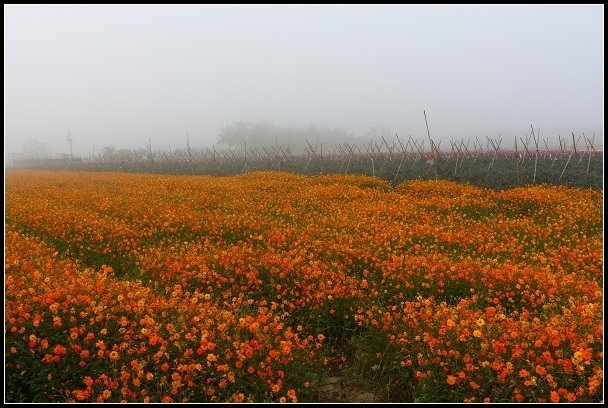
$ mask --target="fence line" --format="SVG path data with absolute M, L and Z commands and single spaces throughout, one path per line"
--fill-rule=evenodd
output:
M 313 142 L 305 139 L 304 152 L 293 152 L 290 145 L 259 146 L 251 145 L 242 148 L 218 149 L 214 146 L 202 149 L 192 149 L 188 137 L 186 149 L 152 151 L 150 142 L 147 149 L 108 151 L 83 157 L 70 157 L 14 160 L 9 167 L 33 168 L 67 168 L 81 170 L 151 171 L 156 172 L 210 174 L 236 174 L 260 170 L 284 170 L 310 174 L 329 173 L 354 174 L 368 174 L 381 177 L 395 183 L 403 179 L 419 177 L 430 178 L 431 175 L 463 180 L 479 178 L 474 173 L 487 175 L 491 172 L 502 172 L 511 176 L 510 185 L 542 182 L 561 183 L 572 157 L 576 165 L 584 163 L 585 175 L 601 173 L 603 165 L 603 150 L 595 145 L 595 138 L 582 135 L 577 139 L 572 133 L 572 144 L 559 135 L 559 148 L 549 148 L 548 138 L 541 139 L 539 132 L 532 128 L 530 134 L 515 139 L 514 150 L 504 149 L 502 135 L 495 138 L 486 136 L 485 148 L 480 140 L 449 140 L 449 150 L 440 148 L 442 140 L 435 142 L 432 138 L 418 140 L 410 136 L 403 140 L 397 135 L 392 139 L 371 140 L 365 144 L 337 143 L 328 146 L 317 140 Z M 525 171 L 533 172 L 532 179 L 527 181 L 524 176 Z M 545 149 L 540 148 L 542 140 Z M 584 147 L 580 141 L 583 136 Z

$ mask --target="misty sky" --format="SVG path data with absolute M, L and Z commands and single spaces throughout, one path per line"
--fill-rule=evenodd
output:
M 508 140 L 525 134 L 533 123 L 546 136 L 557 137 L 557 132 L 580 131 L 603 133 L 604 90 L 604 6 L 468 6 L 220 5 L 142 6 L 4 5 L 5 148 L 18 152 L 29 137 L 47 143 L 52 153 L 70 152 L 66 134 L 72 132 L 74 153 L 84 155 L 108 145 L 131 148 L 145 147 L 151 137 L 153 148 L 184 147 L 186 131 L 194 148 L 215 144 L 220 129 L 239 120 L 266 121 L 282 126 L 304 127 L 311 125 L 343 128 L 357 136 L 378 125 L 403 135 L 426 137 L 423 109 L 427 112 L 432 137 L 441 139 L 502 134 Z

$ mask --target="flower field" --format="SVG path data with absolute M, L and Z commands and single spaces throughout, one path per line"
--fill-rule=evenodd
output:
M 267 171 L 230 177 L 144 175 L 140 174 L 13 171 L 6 174 L 5 229 L 5 401 L 50 402 L 298 402 L 315 401 L 315 387 L 331 372 L 365 381 L 384 401 L 425 402 L 603 402 L 603 260 L 602 191 L 550 186 L 524 187 L 498 191 L 445 181 L 409 181 L 392 188 L 389 183 L 369 176 L 307 176 Z

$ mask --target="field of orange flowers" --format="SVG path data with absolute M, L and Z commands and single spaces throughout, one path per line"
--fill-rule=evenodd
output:
M 381 392 L 384 401 L 503 402 L 603 402 L 603 260 L 602 191 L 540 186 L 495 191 L 443 181 L 412 181 L 394 187 L 368 176 L 304 176 L 282 173 L 255 173 L 225 178 L 98 173 L 11 171 L 6 175 L 5 228 L 5 400 L 9 401 L 50 402 L 223 402 L 315 401 L 315 385 L 332 372 L 362 379 Z

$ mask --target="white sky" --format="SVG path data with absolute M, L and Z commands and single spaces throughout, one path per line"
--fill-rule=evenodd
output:
M 68 152 L 67 131 L 72 133 L 75 154 L 87 154 L 106 145 L 131 148 L 144 147 L 151 137 L 153 148 L 184 147 L 186 131 L 194 148 L 213 145 L 221 128 L 242 119 L 254 122 L 265 120 L 283 126 L 322 126 L 343 128 L 358 136 L 375 126 L 384 126 L 401 135 L 426 136 L 423 109 L 427 112 L 432 137 L 444 139 L 502 134 L 506 141 L 524 135 L 532 124 L 554 140 L 573 131 L 603 134 L 604 88 L 604 5 L 475 6 L 346 5 L 216 5 L 95 5 L 4 5 L 5 148 L 18 152 L 29 137 L 48 144 L 53 153 Z

